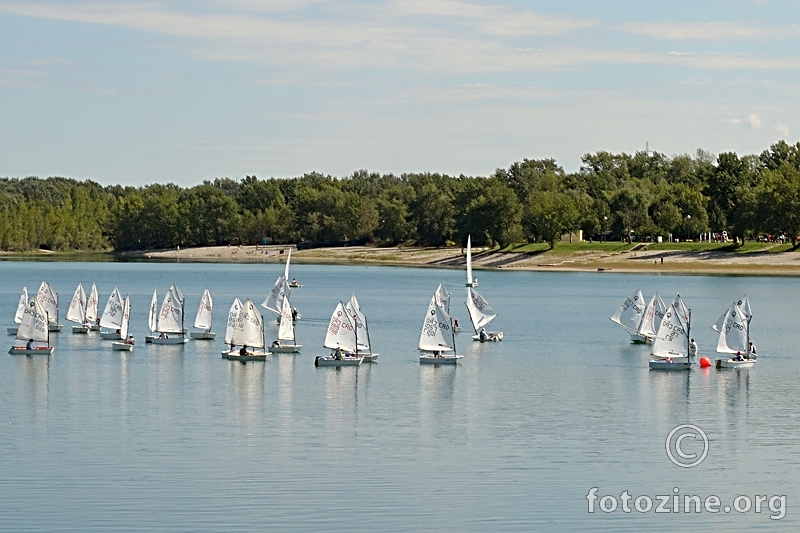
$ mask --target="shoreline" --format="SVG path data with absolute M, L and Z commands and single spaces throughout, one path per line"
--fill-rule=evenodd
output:
M 501 252 L 473 248 L 473 270 L 622 273 L 705 275 L 800 276 L 800 253 L 790 252 L 766 253 L 759 252 L 743 253 L 712 251 L 648 250 L 610 252 L 602 250 L 563 252 Z M 140 260 L 239 263 L 268 262 L 285 262 L 285 251 L 292 248 L 292 262 L 302 264 L 342 264 L 375 266 L 404 266 L 459 269 L 465 266 L 466 259 L 460 248 L 433 248 L 403 247 L 381 248 L 362 246 L 297 250 L 294 246 L 267 245 L 263 246 L 219 246 L 139 252 L 126 252 L 112 255 L 118 260 Z

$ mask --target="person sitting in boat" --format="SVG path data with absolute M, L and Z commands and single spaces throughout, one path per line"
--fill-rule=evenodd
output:
M 281 347 L 282 345 L 280 340 L 278 339 L 274 341 L 273 340 L 272 347 Z
M 131 334 L 130 333 L 125 343 L 132 346 L 135 344 L 135 340 L 133 335 Z
M 298 284 L 298 282 L 296 278 L 294 279 L 293 279 L 291 284 L 295 286 L 299 285 Z
M 100 324 L 101 319 L 100 317 L 96 317 L 95 322 L 95 323 L 98 327 Z
M 481 328 L 479 335 L 480 340 L 483 341 L 487 340 L 488 339 L 488 335 L 486 332 L 485 328 Z
M 441 352 L 439 351 L 433 351 L 433 356 L 438 358 L 442 357 Z
M 34 341 L 33 339 L 29 339 L 29 340 L 26 344 L 26 350 L 31 350 L 35 349 L 34 345 Z
M 163 339 L 167 339 L 168 337 L 166 333 L 162 332 L 161 331 L 158 338 Z M 119 333 L 119 330 L 118 331 Z
M 292 319 L 293 321 L 297 321 L 299 313 L 296 307 L 293 307 L 292 310 Z
M 691 339 L 689 347 L 690 351 L 691 351 L 696 353 L 698 349 L 698 346 L 694 339 Z
M 743 361 L 744 359 L 740 351 L 737 351 L 737 353 L 735 357 L 733 357 L 733 360 L 738 361 Z
M 116 334 L 121 334 L 121 329 L 116 329 Z
M 749 352 L 751 355 L 755 355 L 757 354 L 755 345 L 751 342 L 749 344 Z
M 334 353 L 334 359 L 338 360 L 342 360 L 343 358 L 344 351 L 341 347 L 337 347 Z
M 230 352 L 234 352 L 235 350 L 235 345 L 236 344 L 232 343 L 230 345 Z
M 249 352 L 247 350 L 247 346 L 245 343 L 240 350 L 239 353 L 240 356 L 244 356 L 249 355 Z
M 454 326 L 457 330 L 459 327 L 458 319 L 454 319 Z

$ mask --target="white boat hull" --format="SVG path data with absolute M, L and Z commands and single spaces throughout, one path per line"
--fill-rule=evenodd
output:
M 145 336 L 145 343 L 152 343 L 153 338 L 155 338 L 156 337 L 152 335 L 149 335 Z
M 302 350 L 302 345 L 290 345 L 274 346 L 274 345 L 270 347 L 270 351 L 274 353 L 298 353 Z
M 72 326 L 72 333 L 75 334 L 87 334 L 89 331 L 89 326 Z
M 100 331 L 101 329 L 101 327 L 97 324 L 90 326 L 90 331 Z
M 108 340 L 122 340 L 122 337 L 120 333 L 114 332 L 105 332 L 101 331 L 99 335 L 101 339 Z
M 28 349 L 24 346 L 12 346 L 9 351 L 9 354 L 14 355 L 51 355 L 54 350 L 54 346 L 40 347 L 35 347 L 32 349 Z
M 649 362 L 649 368 L 656 370 L 687 370 L 691 368 L 694 362 L 685 357 L 681 358 L 677 357 L 675 358 L 662 358 L 651 360 Z
M 154 337 L 151 341 L 152 344 L 165 345 L 176 345 L 188 343 L 189 339 L 183 336 L 178 336 L 174 337 L 168 337 L 164 338 L 158 337 Z
M 315 367 L 333 367 L 354 366 L 358 366 L 362 363 L 363 359 L 362 357 L 343 356 L 342 358 L 336 358 L 333 356 L 317 356 L 314 363 Z
M 132 351 L 134 345 L 123 342 L 112 342 L 112 349 L 118 351 Z
M 359 352 L 358 355 L 363 358 L 363 362 L 375 362 L 380 354 L 374 353 L 365 353 Z
M 420 364 L 432 364 L 436 365 L 449 364 L 455 364 L 464 357 L 460 355 L 442 355 L 424 354 L 419 356 Z
M 734 359 L 716 359 L 716 369 L 729 368 L 753 368 L 755 364 L 755 359 L 736 360 Z
M 7 333 L 10 335 L 16 335 L 18 331 L 18 326 L 16 327 L 8 327 L 7 329 Z
M 237 349 L 233 351 L 223 352 L 223 358 L 233 361 L 240 361 L 244 362 L 249 361 L 265 361 L 267 357 L 272 354 L 270 352 L 256 351 L 249 353 L 246 355 L 241 355 Z
M 653 342 L 649 338 L 643 335 L 639 335 L 638 333 L 630 333 L 630 339 L 631 343 L 636 344 L 650 344 Z
M 290 282 L 289 287 L 292 288 L 299 288 L 303 286 L 300 284 L 291 284 Z
M 59 332 L 63 330 L 63 324 L 49 323 L 48 328 L 49 332 Z
M 211 340 L 215 339 L 216 333 L 212 332 L 191 332 L 190 335 L 191 338 L 197 340 Z
M 487 336 L 485 339 L 481 339 L 479 334 L 473 335 L 472 338 L 474 341 L 485 342 L 498 342 L 503 340 L 503 332 L 487 332 Z

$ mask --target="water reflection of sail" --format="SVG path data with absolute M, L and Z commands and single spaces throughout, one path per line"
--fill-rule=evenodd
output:
M 354 400 L 357 394 L 359 376 L 362 367 L 353 367 L 344 369 L 338 368 L 331 372 L 326 372 L 324 378 L 324 386 L 327 411 L 328 434 L 336 444 L 347 445 L 352 442 L 355 425 L 355 418 L 358 407 Z
M 694 372 L 649 372 L 648 379 L 644 379 L 646 390 L 645 394 L 651 395 L 648 405 L 659 406 L 652 414 L 661 421 L 670 423 L 676 420 L 685 420 L 689 418 L 689 397 L 692 380 L 697 378 Z
M 281 415 L 277 419 L 280 426 L 281 434 L 291 438 L 294 432 L 293 392 L 295 361 L 296 363 L 296 357 L 278 357 L 273 361 L 277 362 L 278 370 L 277 372 L 278 376 L 277 392 L 278 400 L 278 410 Z
M 425 436 L 434 437 L 441 428 L 441 423 L 444 422 L 449 428 L 452 424 L 455 393 L 456 365 L 429 366 L 425 365 L 420 367 L 420 422 Z
M 233 402 L 236 407 L 233 412 L 244 428 L 259 424 L 263 418 L 264 406 L 264 386 L 265 364 L 252 364 L 230 363 L 228 367 L 231 386 L 234 395 Z
M 47 424 L 46 415 L 49 411 L 49 383 L 50 357 L 20 357 L 14 359 L 17 364 L 20 379 L 16 380 L 21 388 L 21 392 L 25 400 L 22 404 L 27 409 L 31 409 L 31 419 Z

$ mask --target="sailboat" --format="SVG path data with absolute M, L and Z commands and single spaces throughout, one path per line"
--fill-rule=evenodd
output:
M 87 334 L 90 326 L 86 318 L 86 295 L 80 282 L 73 296 L 66 314 L 66 319 L 80 325 L 71 327 L 74 334 Z
M 16 339 L 25 341 L 42 342 L 47 342 L 47 346 L 12 346 L 8 352 L 13 355 L 31 355 L 36 354 L 49 355 L 53 353 L 54 347 L 50 346 L 49 339 L 49 324 L 48 315 L 46 309 L 37 298 L 33 298 L 28 303 L 23 313 L 22 319 L 16 335 Z
M 656 358 L 649 361 L 649 369 L 674 370 L 689 370 L 694 363 L 695 354 L 690 352 L 690 336 L 691 310 L 687 309 L 678 293 L 664 316 L 653 344 L 652 355 Z
M 289 271 L 291 254 L 292 248 L 288 248 L 288 253 L 284 273 L 284 277 L 288 283 L 289 277 Z M 295 279 L 291 279 L 293 280 L 287 285 L 291 288 L 298 288 L 303 286 Z
M 121 295 L 117 287 L 115 287 L 108 299 L 100 321 L 100 326 L 106 330 L 100 330 L 100 338 L 107 340 L 122 340 L 120 331 L 123 313 L 123 303 Z
M 94 281 L 87 300 L 85 316 L 87 322 L 90 326 L 90 331 L 100 331 L 98 310 L 99 302 L 99 295 Z
M 157 321 L 157 331 L 161 334 L 157 337 L 155 337 L 151 340 L 151 344 L 170 345 L 185 344 L 188 340 L 185 335 L 184 324 L 184 298 L 177 286 L 173 284 L 167 293 L 163 301 Z
M 21 293 L 14 319 L 15 324 L 20 324 L 22 320 L 23 314 L 27 307 L 28 301 L 28 295 L 27 288 L 28 287 L 24 286 Z M 18 326 L 14 326 L 12 327 L 8 327 L 7 331 L 9 335 L 16 335 L 18 331 Z
M 148 314 L 148 329 L 150 330 L 150 334 L 145 336 L 145 343 L 152 343 L 152 339 L 157 336 L 157 319 L 159 311 L 158 304 L 157 291 L 155 288 L 154 290 Z
M 477 278 L 472 276 L 472 266 L 471 243 L 471 235 L 468 235 L 468 238 L 466 252 L 466 287 L 478 287 L 478 282 Z
M 610 319 L 629 331 L 631 343 L 640 344 L 646 343 L 646 337 L 639 334 L 638 332 L 642 319 L 644 308 L 644 298 L 639 288 L 631 296 L 625 299 L 615 313 L 610 318 Z
M 231 344 L 239 313 L 242 307 L 242 304 L 238 298 L 234 298 L 234 301 L 229 311 L 226 327 L 226 331 L 224 340 L 227 345 L 231 346 L 231 349 L 222 351 L 222 357 L 226 358 L 228 354 L 232 352 L 235 345 Z
M 314 363 L 315 367 L 324 366 L 359 366 L 364 358 L 356 354 L 358 341 L 356 328 L 345 309 L 344 304 L 340 301 L 334 310 L 331 317 L 323 346 L 335 351 L 329 356 L 316 356 Z
M 269 349 L 274 353 L 297 353 L 301 351 L 302 346 L 296 343 L 294 322 L 292 319 L 292 309 L 288 297 L 283 300 L 282 310 L 277 339 Z
M 193 327 L 205 330 L 201 332 L 190 332 L 190 338 L 198 340 L 213 340 L 217 334 L 211 332 L 212 320 L 212 314 L 213 302 L 207 287 L 202 296 Z
M 232 333 L 230 343 L 234 345 L 241 345 L 246 348 L 256 348 L 256 350 L 247 350 L 247 354 L 240 354 L 240 352 L 235 350 L 230 351 L 226 356 L 227 359 L 241 361 L 265 361 L 267 356 L 272 354 L 265 350 L 264 322 L 263 317 L 249 298 L 242 307 L 238 314 L 235 327 Z
M 718 344 L 716 350 L 719 354 L 737 354 L 729 359 L 716 359 L 716 368 L 753 368 L 756 361 L 756 354 L 751 352 L 750 345 L 750 324 L 752 316 L 751 312 L 745 311 L 744 307 L 745 301 L 749 310 L 749 303 L 746 298 L 733 302 L 729 309 L 722 317 L 723 321 L 720 327 L 718 321 L 715 327 L 719 333 Z
M 356 344 L 356 355 L 363 357 L 363 362 L 374 362 L 378 358 L 379 354 L 372 351 L 367 319 L 361 309 L 355 294 L 353 292 L 350 299 L 344 306 L 350 317 L 356 329 L 356 337 L 358 341 Z
M 464 357 L 456 354 L 455 335 L 452 329 L 452 319 L 446 311 L 439 303 L 436 293 L 431 298 L 424 320 L 418 347 L 420 351 L 427 352 L 420 355 L 420 364 L 455 364 Z M 449 354 L 444 352 L 454 352 Z
M 112 342 L 112 349 L 118 351 L 132 351 L 133 347 L 133 342 L 128 340 L 129 325 L 130 319 L 130 298 L 127 294 L 123 302 L 122 320 L 121 322 L 120 333 L 123 340 Z
M 39 290 L 37 294 L 37 298 L 47 312 L 48 316 L 48 328 L 50 332 L 59 332 L 63 329 L 63 325 L 58 324 L 58 294 L 54 292 L 48 282 L 43 281 L 40 286 Z
M 652 344 L 653 340 L 657 334 L 660 325 L 666 311 L 666 306 L 657 291 L 644 310 L 640 324 L 637 332 L 639 336 L 644 338 L 646 343 Z
M 467 289 L 467 300 L 466 304 L 471 321 L 476 334 L 472 336 L 473 340 L 482 342 L 491 341 L 502 341 L 503 337 L 503 332 L 486 332 L 485 328 L 497 315 L 482 296 L 471 287 Z

